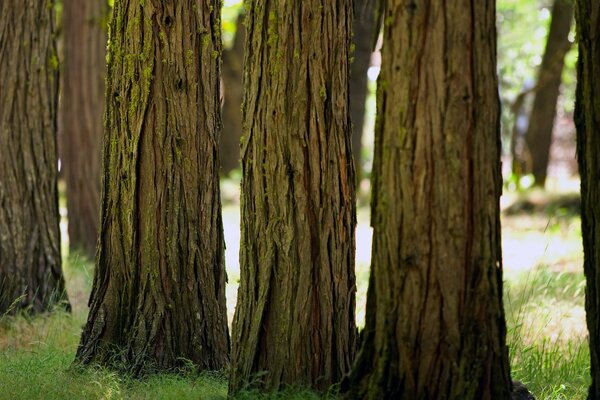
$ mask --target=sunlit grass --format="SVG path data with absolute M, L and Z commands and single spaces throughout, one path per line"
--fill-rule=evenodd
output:
M 544 205 L 530 213 L 518 213 L 503 217 L 503 246 L 505 273 L 504 300 L 508 330 L 507 341 L 510 352 L 512 378 L 524 382 L 537 398 L 548 400 L 585 399 L 590 382 L 589 365 L 589 352 L 584 304 L 585 280 L 583 273 L 580 219 L 577 215 L 569 212 L 563 207 L 553 207 L 552 204 L 560 204 L 562 200 L 550 198 L 548 207 Z

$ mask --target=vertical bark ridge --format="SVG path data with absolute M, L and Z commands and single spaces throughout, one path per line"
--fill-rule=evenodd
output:
M 376 130 L 372 211 L 374 232 L 372 271 L 367 302 L 367 317 L 363 340 L 354 370 L 343 386 L 348 398 L 389 399 L 509 399 L 511 387 L 502 296 L 499 206 L 501 190 L 496 62 L 495 1 L 460 0 L 448 2 L 393 0 L 386 3 L 382 68 L 378 84 L 378 118 Z
M 592 0 L 576 0 L 575 7 L 579 53 L 575 114 L 575 121 L 577 128 L 577 151 L 581 184 L 582 235 L 584 254 L 584 271 L 586 278 L 586 298 L 585 303 L 587 324 L 589 332 L 589 341 L 591 361 L 591 375 L 592 381 L 588 394 L 588 400 L 600 399 L 600 294 L 598 290 L 600 283 L 600 225 L 596 208 L 600 204 L 599 167 L 600 141 L 597 136 L 600 131 L 600 100 L 597 95 L 600 91 L 600 20 L 600 4 Z
M 230 392 L 234 393 L 249 383 L 274 391 L 288 384 L 304 384 L 324 389 L 336 382 L 348 371 L 353 358 L 356 332 L 354 321 L 355 292 L 354 263 L 355 199 L 348 102 L 348 61 L 351 10 L 349 2 L 339 1 L 330 3 L 300 2 L 251 1 L 246 7 L 248 24 L 244 75 L 245 97 L 243 109 L 245 138 L 242 145 L 242 243 L 240 253 L 241 278 L 234 324 Z
M 105 121 L 103 182 L 100 237 L 94 286 L 90 302 L 90 313 L 76 357 L 82 363 L 97 362 L 107 364 L 122 362 L 124 367 L 135 372 L 143 372 L 149 369 L 173 369 L 182 365 L 182 359 L 189 359 L 201 369 L 220 369 L 227 366 L 229 345 L 225 299 L 224 246 L 218 178 L 218 140 L 221 127 L 219 93 L 219 68 L 221 47 L 219 13 L 220 1 L 166 3 L 155 0 L 115 1 L 110 37 Z
M 22 309 L 37 312 L 47 311 L 61 301 L 68 306 L 61 266 L 57 176 L 56 131 L 56 107 L 58 95 L 58 61 L 54 39 L 53 2 L 6 0 L 0 6 L 0 91 L 1 95 L 0 104 L 0 315 Z

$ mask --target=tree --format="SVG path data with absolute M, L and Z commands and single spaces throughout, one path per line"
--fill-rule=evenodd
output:
M 247 32 L 243 114 L 245 131 L 242 147 L 242 223 L 240 261 L 241 277 L 233 326 L 230 392 L 234 393 L 250 381 L 268 390 L 276 390 L 287 384 L 306 384 L 321 390 L 336 382 L 349 370 L 354 353 L 356 331 L 354 319 L 355 297 L 354 259 L 355 205 L 355 185 L 351 149 L 351 130 L 348 106 L 349 49 L 351 8 L 349 1 L 322 2 L 315 0 L 276 1 L 252 0 L 246 4 Z
M 69 221 L 68 226 L 70 249 L 75 250 L 83 250 L 90 259 L 94 257 L 97 238 L 97 229 L 100 206 L 100 176 L 101 138 L 103 126 L 102 118 L 104 105 L 105 54 L 107 39 L 107 28 L 105 22 L 109 12 L 108 3 L 103 0 L 84 1 L 74 0 L 63 0 L 64 58 L 62 79 L 61 114 L 60 154 L 64 175 L 67 185 L 66 191 Z
M 223 115 L 223 133 L 221 137 L 221 160 L 222 172 L 227 174 L 240 166 L 240 144 L 242 129 L 242 117 L 241 108 L 243 96 L 243 81 L 242 83 L 243 72 L 245 29 L 243 25 L 244 16 L 244 12 L 241 11 L 236 22 L 236 32 L 232 48 L 223 51 L 223 70 L 224 98 L 222 111 Z
M 68 309 L 68 304 L 61 267 L 57 174 L 56 133 L 56 108 L 58 93 L 58 64 L 54 39 L 53 2 L 7 0 L 0 3 L 0 106 L 0 241 L 0 316 L 21 309 L 37 312 L 49 310 L 58 303 L 63 303 Z
M 552 134 L 565 56 L 571 45 L 568 38 L 573 17 L 573 9 L 572 0 L 555 0 L 552 10 L 552 14 L 546 47 L 538 75 L 538 81 L 535 92 L 535 97 L 528 127 L 525 137 L 528 149 L 531 156 L 532 170 L 536 185 L 543 187 L 545 183 L 552 139 Z
M 179 367 L 188 358 L 201 369 L 222 369 L 228 364 L 228 334 L 225 298 L 224 246 L 218 176 L 218 139 L 221 128 L 219 92 L 219 69 L 221 45 L 218 0 L 198 3 L 192 0 L 167 3 L 157 0 L 116 0 L 113 9 L 107 78 L 105 129 L 103 139 L 104 151 L 100 238 L 89 315 L 76 356 L 79 362 L 111 365 L 115 360 L 134 373 L 143 373 L 149 369 L 167 370 Z
M 496 74 L 496 53 L 495 2 L 458 0 L 413 2 L 406 0 L 390 0 L 385 4 L 384 17 L 385 24 L 381 72 L 378 83 L 378 108 L 373 175 L 372 224 L 374 229 L 372 269 L 367 297 L 366 324 L 361 337 L 361 346 L 353 371 L 342 387 L 348 398 L 377 399 L 509 399 L 511 386 L 502 295 L 499 201 L 501 191 L 498 81 Z
M 351 65 L 350 98 L 350 106 L 352 125 L 352 148 L 356 170 L 359 178 L 362 170 L 361 165 L 362 139 L 364 127 L 365 108 L 365 104 L 368 92 L 368 79 L 367 74 L 378 31 L 377 15 L 376 11 L 377 5 L 377 1 L 373 0 L 354 0 L 354 7 L 353 38 L 354 48 L 353 61 Z
M 577 0 L 575 12 L 578 36 L 579 60 L 577 70 L 577 82 L 575 114 L 575 120 L 577 131 L 577 149 L 579 168 L 581 179 L 581 211 L 584 258 L 584 271 L 586 279 L 586 299 L 585 304 L 590 346 L 592 383 L 588 395 L 589 400 L 600 399 L 600 320 L 598 280 L 600 276 L 600 223 L 598 209 L 600 202 L 600 187 L 598 183 L 600 179 L 600 138 L 598 134 L 600 126 L 600 69 L 600 3 L 594 0 Z

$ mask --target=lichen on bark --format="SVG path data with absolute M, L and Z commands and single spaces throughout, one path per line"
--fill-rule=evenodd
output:
M 158 0 L 134 1 L 116 0 L 114 5 L 108 59 L 100 236 L 93 290 L 90 299 L 90 312 L 77 353 L 77 362 L 114 365 L 136 373 L 180 368 L 188 359 L 201 370 L 217 370 L 227 367 L 229 344 L 225 297 L 224 244 L 218 178 L 218 142 L 221 126 L 219 95 L 220 58 L 212 55 L 221 52 L 219 25 L 220 1 L 214 0 L 201 3 L 190 0 L 166 3 Z
M 348 86 L 352 4 L 346 0 L 329 2 L 298 0 L 285 2 L 256 0 L 246 3 L 247 34 L 244 79 L 244 137 L 242 147 L 242 227 L 240 260 L 241 278 L 233 326 L 230 392 L 235 393 L 249 383 L 270 390 L 277 390 L 288 384 L 307 385 L 323 390 L 339 380 L 348 371 L 353 359 L 356 336 L 354 317 L 355 296 L 354 253 L 355 212 L 354 171 L 352 160 Z

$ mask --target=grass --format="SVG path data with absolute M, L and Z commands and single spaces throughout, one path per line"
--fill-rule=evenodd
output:
M 525 383 L 537 399 L 553 400 L 572 399 L 585 399 L 590 382 L 589 367 L 589 353 L 584 304 L 585 281 L 582 264 L 581 223 L 577 213 L 566 211 L 563 203 L 573 204 L 572 196 L 561 197 L 549 196 L 547 205 L 536 193 L 533 201 L 528 201 L 524 204 L 534 204 L 534 214 L 513 211 L 523 209 L 531 213 L 531 208 L 520 205 L 508 208 L 510 212 L 503 216 L 503 247 L 505 271 L 504 299 L 508 330 L 507 339 L 510 353 L 512 377 Z
M 507 342 L 509 346 L 513 379 L 523 381 L 538 399 L 585 399 L 590 382 L 589 375 L 589 351 L 587 343 L 583 297 L 585 280 L 582 273 L 571 273 L 553 272 L 546 265 L 533 271 L 521 273 L 519 279 L 507 282 L 505 293 L 506 314 L 508 329 Z
M 567 399 L 585 399 L 589 382 L 589 355 L 584 307 L 585 280 L 582 273 L 580 221 L 577 215 L 546 207 L 544 212 L 525 214 L 518 212 L 503 216 L 503 238 L 505 277 L 505 306 L 508 330 L 507 341 L 510 353 L 512 376 L 526 384 L 538 399 L 552 400 Z M 72 314 L 59 311 L 48 315 L 34 317 L 24 316 L 0 318 L 0 399 L 227 399 L 227 380 L 222 374 L 195 374 L 192 369 L 183 370 L 178 374 L 158 374 L 139 380 L 99 368 L 78 369 L 72 366 L 82 326 L 86 320 L 87 302 L 93 275 L 93 264 L 77 253 L 65 257 L 64 269 L 73 310 Z M 357 256 L 357 315 L 360 322 L 364 317 L 364 299 L 368 282 L 368 265 L 370 242 L 367 211 L 361 210 L 358 217 L 360 241 Z M 283 393 L 271 394 L 248 391 L 239 395 L 240 399 L 319 399 L 315 393 L 301 388 L 290 388 Z M 227 289 L 229 311 L 232 316 L 239 269 L 236 260 L 237 244 L 228 242 L 227 264 L 230 272 L 230 283 Z M 225 234 L 230 241 L 238 238 L 239 218 L 235 207 L 224 207 Z M 335 398 L 334 393 L 329 393 L 324 397 Z

